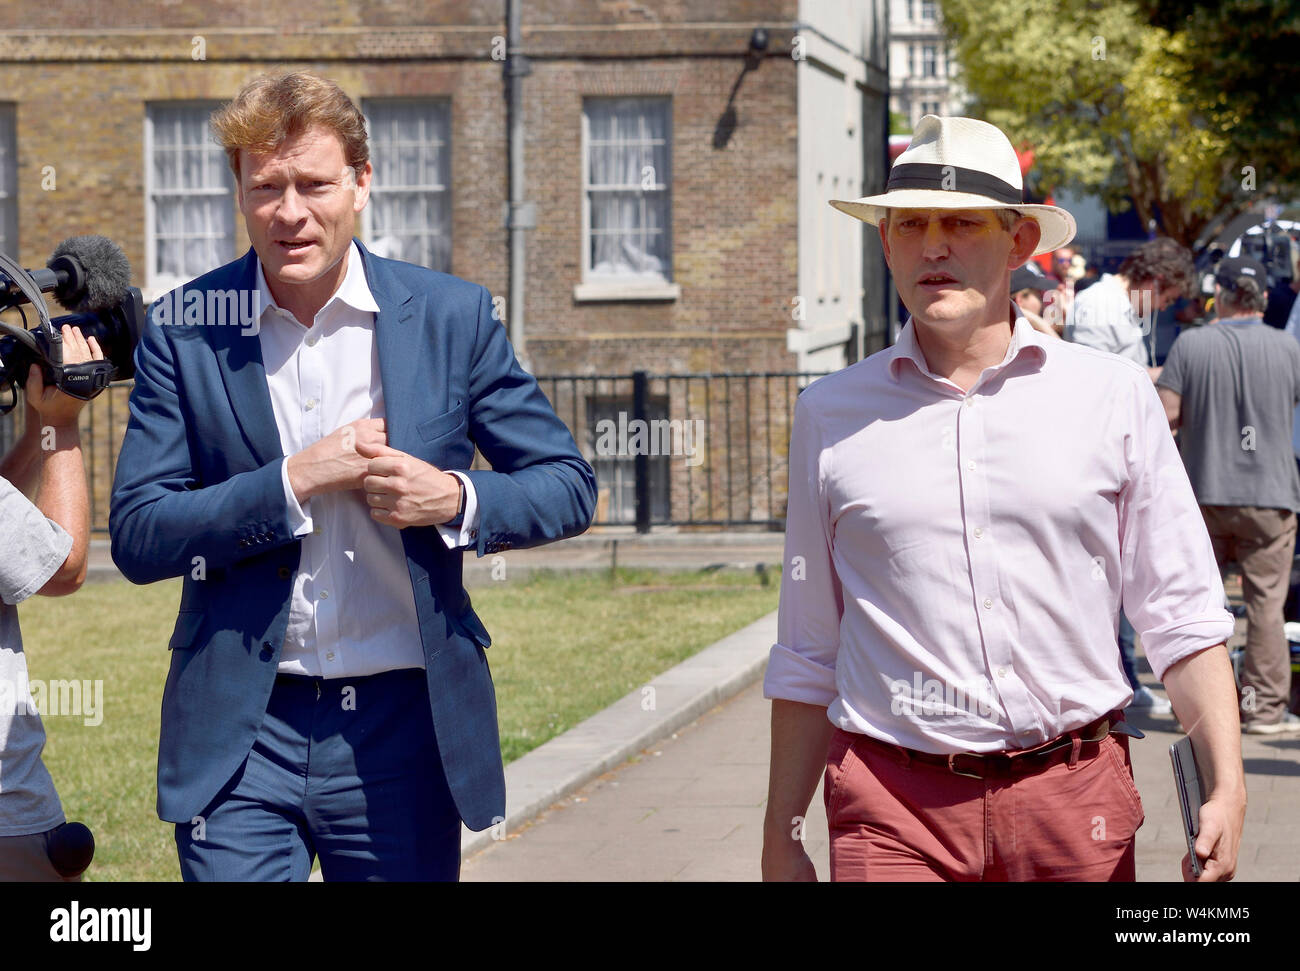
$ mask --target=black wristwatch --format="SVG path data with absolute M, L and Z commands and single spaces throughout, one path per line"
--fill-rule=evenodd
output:
M 451 526 L 462 526 L 467 502 L 467 490 L 463 479 L 459 475 L 455 476 L 459 486 L 459 499 L 457 511 L 454 517 L 445 524 Z

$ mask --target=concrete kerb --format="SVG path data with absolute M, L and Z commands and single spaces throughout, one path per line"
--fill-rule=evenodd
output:
M 624 696 L 614 704 L 505 767 L 507 804 L 504 822 L 481 832 L 462 830 L 462 860 L 506 837 L 576 790 L 746 688 L 761 676 L 777 631 L 776 611 L 720 640 Z
M 463 578 L 468 587 L 484 586 L 498 579 L 493 573 L 498 562 L 507 564 L 511 580 L 523 580 L 540 570 L 558 573 L 577 573 L 607 570 L 615 558 L 620 566 L 655 569 L 754 568 L 759 565 L 770 566 L 781 563 L 784 534 L 768 532 L 695 532 L 662 528 L 644 536 L 624 527 L 608 527 L 534 549 L 477 557 L 470 551 L 463 558 Z M 88 562 L 88 582 L 122 579 L 112 560 L 109 541 L 98 535 L 91 540 Z

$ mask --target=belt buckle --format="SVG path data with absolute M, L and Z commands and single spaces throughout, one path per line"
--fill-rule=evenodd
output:
M 977 758 L 980 758 L 973 753 L 953 753 L 948 756 L 947 763 L 948 768 L 952 773 L 965 776 L 976 779 L 982 780 L 986 777 L 962 770 L 956 767 L 954 760 L 963 755 L 971 755 Z

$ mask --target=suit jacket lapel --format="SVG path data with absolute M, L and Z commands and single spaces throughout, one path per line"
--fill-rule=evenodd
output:
M 423 299 L 414 296 L 388 268 L 357 241 L 368 285 L 380 309 L 375 321 L 375 336 L 386 411 L 386 429 L 389 446 L 409 453 L 415 448 L 416 422 L 410 417 L 409 396 L 435 379 L 435 375 L 422 372 L 421 368 L 427 361 L 427 349 L 417 346 L 417 327 L 412 323 L 417 314 L 423 313 Z
M 247 333 L 240 327 L 214 327 L 212 335 L 219 369 L 235 416 L 258 463 L 263 466 L 283 456 L 283 452 L 270 398 L 260 340 L 254 333 Z M 251 248 L 235 269 L 238 278 L 232 282 L 241 291 L 256 291 L 256 252 Z

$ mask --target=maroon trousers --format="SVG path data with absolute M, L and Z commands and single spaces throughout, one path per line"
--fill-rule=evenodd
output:
M 977 779 L 910 759 L 904 749 L 837 728 L 828 751 L 824 791 L 831 842 L 830 860 L 832 880 L 881 881 L 1131 881 L 1135 880 L 1135 834 L 1145 818 L 1133 779 L 1126 735 L 1109 735 L 1097 744 L 1084 745 L 1074 765 L 1058 762 L 1020 774 Z

